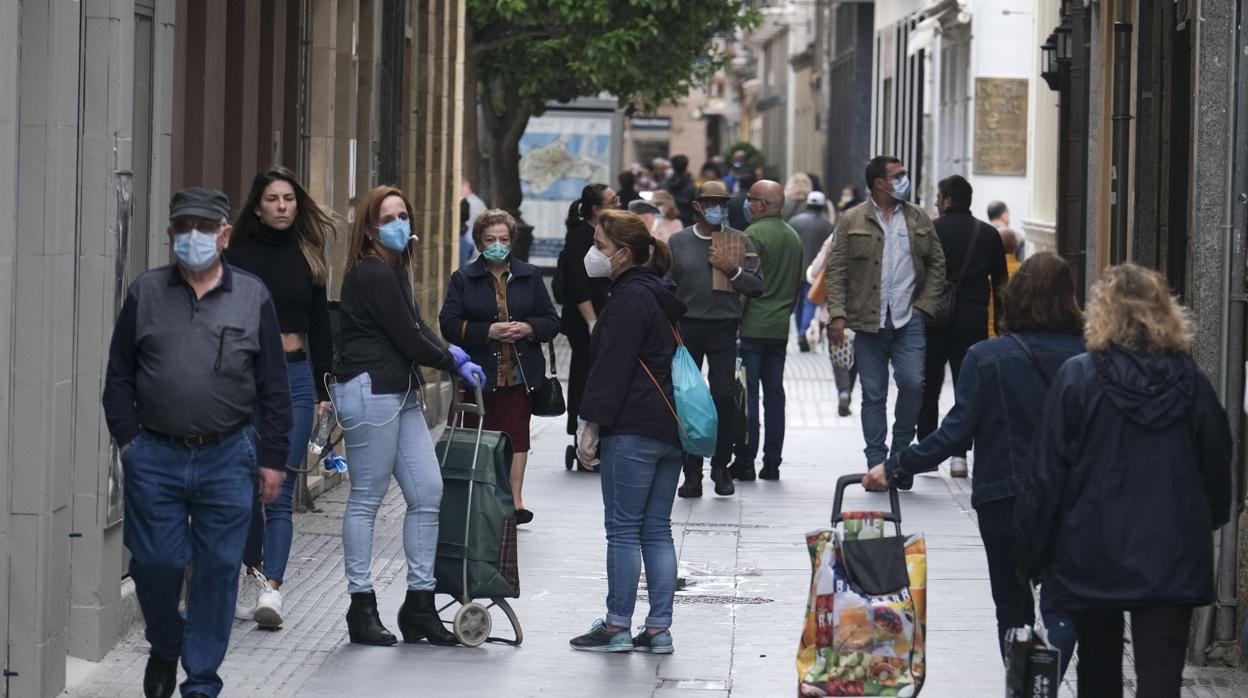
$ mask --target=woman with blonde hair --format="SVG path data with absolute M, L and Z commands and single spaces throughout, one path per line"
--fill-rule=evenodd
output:
M 1192 609 L 1214 601 L 1212 531 L 1229 521 L 1231 498 L 1231 439 L 1227 417 L 1210 383 L 1191 358 L 1192 325 L 1186 310 L 1172 297 L 1163 276 L 1154 271 L 1126 264 L 1109 268 L 1094 289 L 1084 325 L 1088 352 L 1070 359 L 1058 370 L 1048 391 L 1026 483 L 1022 485 L 1015 511 L 1020 561 L 1031 578 L 1043 576 L 1045 586 L 1053 591 L 1055 604 L 1073 618 L 1078 641 L 1078 688 L 1080 697 L 1115 698 L 1123 695 L 1122 665 L 1124 613 L 1130 611 L 1138 697 L 1179 697 Z
M 685 227 L 680 218 L 680 213 L 675 199 L 668 191 L 655 191 L 650 201 L 661 210 L 661 214 L 653 231 L 653 237 L 665 243 L 676 233 Z
M 785 186 L 785 200 L 780 213 L 786 221 L 795 215 L 805 210 L 808 196 L 814 189 L 812 181 L 807 174 L 799 172 L 792 175 L 788 180 Z

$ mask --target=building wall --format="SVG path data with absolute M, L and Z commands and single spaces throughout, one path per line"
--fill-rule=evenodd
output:
M 124 567 L 116 468 L 100 405 L 108 340 L 125 283 L 144 268 L 169 261 L 164 224 L 171 189 L 193 184 L 223 188 L 237 204 L 256 171 L 278 161 L 304 174 L 316 197 L 343 212 L 351 183 L 350 140 L 371 144 L 371 119 L 347 119 L 362 93 L 351 50 L 352 26 L 362 18 L 369 28 L 380 28 L 383 17 L 400 19 L 399 42 L 388 45 L 400 58 L 403 100 L 391 109 L 402 120 L 388 146 L 409 148 L 390 157 L 402 169 L 401 184 L 418 202 L 422 244 L 414 278 L 425 317 L 435 316 L 453 264 L 461 111 L 464 0 L 336 0 L 249 2 L 218 0 L 0 0 L 0 93 L 12 98 L 0 101 L 0 210 L 12 234 L 0 235 L 0 492 L 0 638 L 5 644 L 8 697 L 57 696 L 64 685 L 67 654 L 98 660 L 127 628 L 122 597 Z M 360 188 L 377 183 L 372 149 L 364 146 L 363 168 L 354 167 Z M 449 385 L 434 379 L 429 414 L 442 414 Z M 360 42 L 371 51 L 369 68 L 379 70 L 380 45 Z M 341 268 L 340 248 L 333 249 L 331 267 Z

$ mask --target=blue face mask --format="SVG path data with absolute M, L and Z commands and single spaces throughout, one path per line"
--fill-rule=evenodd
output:
M 510 251 L 508 246 L 499 242 L 495 242 L 483 249 L 482 256 L 489 262 L 496 263 L 500 263 L 504 261 L 509 257 Z
M 175 255 L 179 262 L 189 271 L 198 272 L 208 268 L 217 260 L 219 253 L 217 246 L 218 233 L 214 232 L 203 232 L 193 228 L 190 232 L 174 235 L 173 247 Z
M 727 217 L 728 213 L 725 207 L 721 205 L 716 205 L 708 208 L 703 211 L 703 216 L 708 224 L 714 226 L 718 226 L 723 224 Z
M 747 224 L 753 221 L 753 216 L 750 204 L 751 204 L 750 200 L 747 197 L 743 202 L 743 215 L 745 220 Z
M 894 199 L 902 201 L 908 199 L 911 184 L 908 177 L 903 175 L 893 181 L 893 188 L 892 195 Z
M 395 219 L 379 228 L 379 239 L 383 246 L 395 252 L 402 252 L 406 250 L 410 241 L 417 238 L 412 235 L 409 220 Z

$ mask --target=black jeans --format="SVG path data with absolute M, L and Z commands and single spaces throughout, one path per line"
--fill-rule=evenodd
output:
M 977 519 L 988 563 L 991 591 L 996 611 L 999 643 L 1004 653 L 1005 630 L 1035 623 L 1035 605 L 1032 592 L 1018 574 L 1019 566 L 1015 552 L 1013 518 L 1014 497 L 984 503 L 976 507 Z M 1063 675 L 1073 655 L 1076 641 L 1073 621 L 1066 613 L 1053 607 L 1051 595 L 1046 587 L 1041 594 L 1041 612 L 1050 643 L 1061 651 L 1061 671 Z
M 567 335 L 571 352 L 570 365 L 568 374 L 567 393 L 567 434 L 572 435 L 576 434 L 579 409 L 582 399 L 590 368 L 590 353 L 589 334 L 582 336 Z
M 1070 612 L 1075 624 L 1079 642 L 1078 686 L 1080 698 L 1120 698 L 1123 694 L 1123 678 L 1121 669 L 1123 652 L 1124 611 L 1131 613 L 1134 664 L 1137 677 L 1136 698 L 1179 698 L 1192 608 L 1184 606 L 1150 606 L 1136 608 L 1092 609 L 1074 610 Z
M 920 441 L 937 429 L 939 420 L 939 401 L 944 379 L 945 365 L 949 364 L 955 384 L 959 376 L 961 365 L 970 346 L 987 338 L 987 306 L 959 304 L 952 323 L 940 328 L 927 327 L 924 390 L 917 425 L 917 436 Z M 970 444 L 965 444 L 958 455 L 964 457 Z
M 684 345 L 700 368 L 704 358 L 709 365 L 709 387 L 716 409 L 718 421 L 716 451 L 711 460 L 712 466 L 725 466 L 731 461 L 737 417 L 734 400 L 738 321 L 733 319 L 721 320 L 705 320 L 686 318 L 680 322 L 681 333 Z M 686 476 L 700 479 L 702 474 L 703 458 L 687 454 L 683 465 Z

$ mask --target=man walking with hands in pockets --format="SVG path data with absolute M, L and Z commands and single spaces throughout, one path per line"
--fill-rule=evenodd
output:
M 868 162 L 865 176 L 871 194 L 867 201 L 845 212 L 839 219 L 825 277 L 829 322 L 829 337 L 833 347 L 843 344 L 845 328 L 854 330 L 854 352 L 862 387 L 861 414 L 867 469 L 885 462 L 888 456 L 886 407 L 890 361 L 898 387 L 891 448 L 895 451 L 907 447 L 914 438 L 923 393 L 926 321 L 937 309 L 945 277 L 944 254 L 930 219 L 921 207 L 909 202 L 910 180 L 904 165 L 895 157 L 879 156 Z
M 168 232 L 177 262 L 142 273 L 129 289 L 111 341 L 103 403 L 109 431 L 120 448 L 125 474 L 125 544 L 131 553 L 130 570 L 151 647 L 144 679 L 145 697 L 168 698 L 174 693 L 179 657 L 188 676 L 182 687 L 185 698 L 215 698 L 223 688 L 218 669 L 225 655 L 234 616 L 240 566 L 257 486 L 263 503 L 274 502 L 284 479 L 291 423 L 291 400 L 276 310 L 265 285 L 259 278 L 223 263 L 220 256 L 230 240 L 229 201 L 222 192 L 197 187 L 179 191 L 171 201 Z M 187 564 L 193 568 L 185 618 L 177 610 Z

